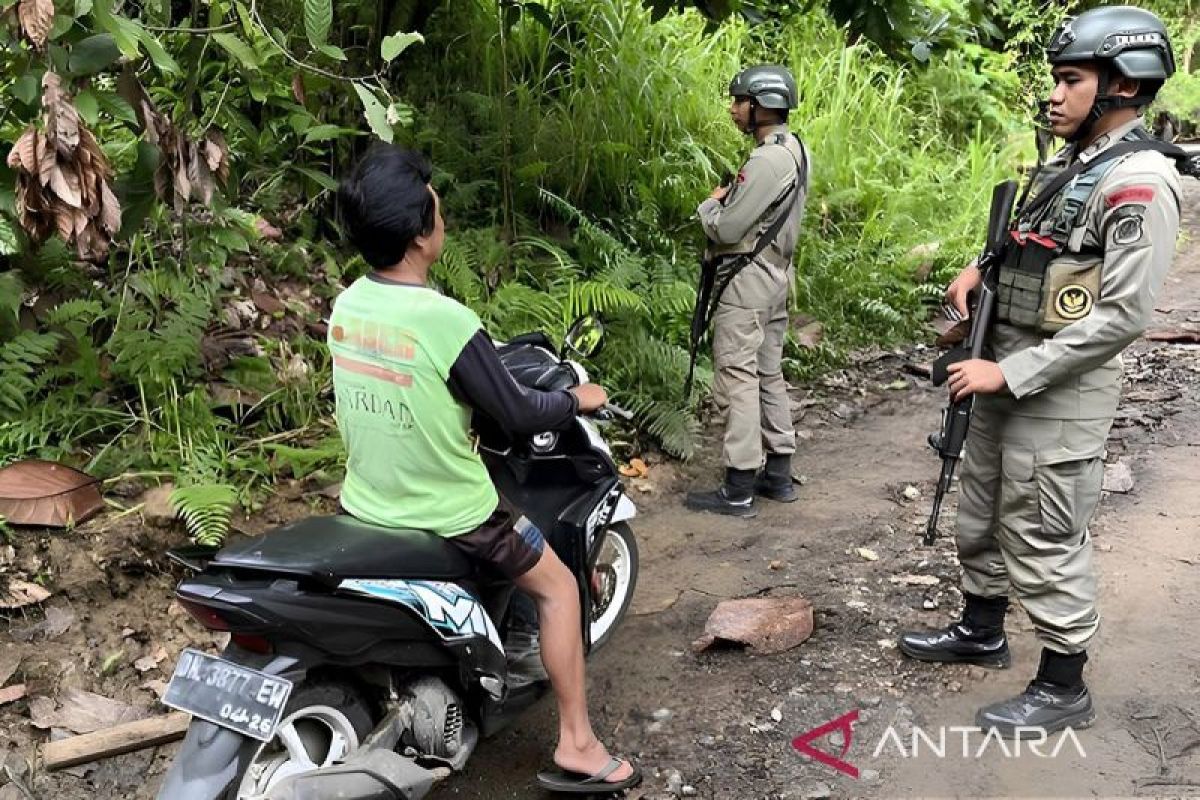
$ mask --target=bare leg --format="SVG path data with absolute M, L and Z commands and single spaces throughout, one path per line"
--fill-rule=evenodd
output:
M 552 685 L 558 706 L 560 729 L 554 760 L 561 769 L 593 775 L 608 765 L 611 756 L 593 732 L 588 715 L 578 592 L 574 577 L 548 545 L 535 567 L 515 580 L 518 587 L 533 598 L 538 607 L 542 660 Z M 618 782 L 632 775 L 632 766 L 626 762 L 606 778 L 610 782 Z

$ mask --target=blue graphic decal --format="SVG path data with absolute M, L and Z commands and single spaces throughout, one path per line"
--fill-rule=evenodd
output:
M 500 652 L 504 651 L 495 627 L 481 604 L 468 592 L 459 585 L 447 582 L 389 579 L 344 579 L 338 588 L 405 605 L 419 615 L 444 639 L 466 636 L 486 637 Z

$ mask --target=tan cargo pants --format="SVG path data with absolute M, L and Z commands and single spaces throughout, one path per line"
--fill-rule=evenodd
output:
M 1062 420 L 1022 417 L 977 406 L 967 441 L 961 476 L 957 536 L 958 554 L 964 573 L 964 590 L 987 598 L 1007 593 L 1009 585 L 1030 617 L 1040 641 L 1049 649 L 1068 654 L 1084 650 L 1097 631 L 1096 584 L 1088 525 L 1100 500 L 1103 474 L 1102 451 L 1112 420 Z
M 769 454 L 789 454 L 795 451 L 795 438 L 786 383 L 781 372 L 782 353 L 788 325 L 787 294 L 783 290 L 778 298 L 759 308 L 744 308 L 720 302 L 714 315 L 713 351 L 714 365 L 713 397 L 724 424 L 723 462 L 726 467 L 756 471 L 764 461 L 764 450 Z

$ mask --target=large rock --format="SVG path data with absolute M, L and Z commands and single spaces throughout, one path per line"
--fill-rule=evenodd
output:
M 1103 490 L 1115 493 L 1128 493 L 1134 488 L 1134 479 L 1129 465 L 1121 459 L 1105 466 L 1103 481 Z
M 779 653 L 795 647 L 811 636 L 814 626 L 812 603 L 803 596 L 774 598 L 751 598 L 728 600 L 720 602 L 706 623 L 704 635 L 695 641 L 692 646 L 696 653 L 707 649 L 719 641 L 744 644 L 754 651 L 763 654 Z

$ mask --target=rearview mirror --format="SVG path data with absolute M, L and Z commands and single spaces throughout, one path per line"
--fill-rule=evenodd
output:
M 589 314 L 580 317 L 572 324 L 566 335 L 564 343 L 564 350 L 575 356 L 582 358 L 590 358 L 599 353 L 602 347 L 604 335 L 604 325 L 597 315 Z

